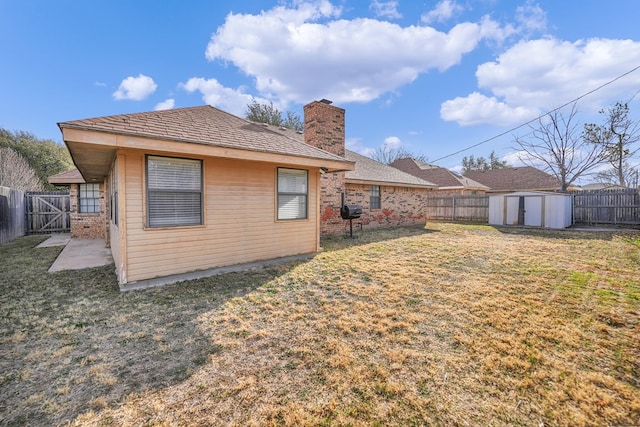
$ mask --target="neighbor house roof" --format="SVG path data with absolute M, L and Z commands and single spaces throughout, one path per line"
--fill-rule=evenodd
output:
M 429 164 L 409 157 L 395 160 L 390 165 L 404 172 L 425 180 L 429 181 L 437 185 L 441 189 L 455 189 L 484 190 L 489 190 L 488 187 L 469 178 L 455 173 L 445 168 Z
M 343 158 L 309 145 L 301 141 L 257 123 L 251 122 L 211 106 L 202 106 L 92 118 L 58 123 L 66 143 L 78 168 L 84 177 L 92 173 L 88 158 L 86 168 L 83 162 L 83 151 L 88 148 L 85 143 L 91 143 L 94 147 L 93 154 L 97 153 L 95 146 L 126 147 L 139 148 L 146 143 L 139 138 L 145 138 L 217 148 L 214 154 L 210 149 L 211 155 L 234 156 L 228 149 L 246 152 L 263 153 L 326 161 L 332 170 L 350 170 L 354 166 Z M 106 176 L 104 164 L 108 156 L 102 155 L 100 172 L 93 172 L 93 177 Z M 96 136 L 95 131 L 114 135 L 112 139 Z M 159 148 L 174 151 L 177 147 L 167 145 Z M 79 135 L 73 131 L 84 131 L 85 135 Z M 242 158 L 241 154 L 235 154 L 235 158 Z M 125 137 L 118 140 L 119 135 Z
M 52 184 L 69 184 L 82 183 L 80 184 L 86 183 L 84 179 L 77 168 L 75 168 L 68 171 L 53 175 L 48 178 L 48 182 Z
M 629 187 L 627 187 L 621 186 L 617 184 L 601 183 L 589 183 L 591 184 L 584 185 L 579 188 L 579 190 L 587 191 L 594 190 L 602 190 L 625 189 Z
M 555 191 L 560 190 L 561 184 L 559 180 L 552 176 L 538 169 L 528 166 L 498 169 L 483 171 L 469 171 L 465 173 L 465 176 L 489 187 L 493 192 L 500 191 L 525 191 L 538 190 Z

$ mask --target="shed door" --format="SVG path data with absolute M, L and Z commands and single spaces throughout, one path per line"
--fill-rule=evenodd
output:
M 531 196 L 529 197 L 524 197 L 524 225 L 527 226 L 542 227 L 542 196 Z
M 505 225 L 519 225 L 519 214 L 520 208 L 519 210 L 520 197 L 506 197 L 506 212 Z

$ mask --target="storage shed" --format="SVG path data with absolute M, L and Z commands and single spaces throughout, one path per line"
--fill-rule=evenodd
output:
M 542 192 L 516 192 L 505 194 L 489 196 L 489 224 L 494 225 L 525 226 L 560 229 L 568 227 L 572 224 L 572 196 L 567 194 Z

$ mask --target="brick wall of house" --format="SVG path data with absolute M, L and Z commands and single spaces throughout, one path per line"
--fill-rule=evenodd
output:
M 332 172 L 322 175 L 320 183 L 321 187 L 320 196 L 320 231 L 321 235 L 339 234 L 343 231 L 344 221 L 341 217 L 340 213 L 342 194 L 345 190 L 344 185 L 344 172 Z
M 352 203 L 361 204 L 363 208 L 363 214 L 358 220 L 354 220 L 354 226 L 362 224 L 364 229 L 369 228 L 387 227 L 413 225 L 422 225 L 426 223 L 425 207 L 426 198 L 433 192 L 427 189 L 387 186 L 380 186 L 380 209 L 370 209 L 370 185 L 346 183 L 346 203 Z M 349 222 L 343 220 L 343 231 L 349 231 Z
M 331 235 L 349 232 L 349 221 L 341 218 L 340 211 L 342 204 L 342 193 L 345 193 L 345 202 L 359 204 L 364 208 L 362 217 L 354 221 L 354 226 L 359 227 L 361 223 L 364 228 L 387 227 L 417 224 L 425 224 L 424 201 L 431 190 L 401 187 L 381 186 L 381 209 L 372 210 L 369 208 L 370 186 L 345 183 L 345 172 L 329 172 L 321 176 L 320 209 L 320 235 Z M 328 101 L 315 101 L 304 106 L 304 138 L 306 143 L 342 157 L 345 157 L 345 110 L 331 105 Z
M 342 157 L 345 157 L 345 110 L 331 105 L 327 102 L 321 101 L 314 101 L 304 106 L 304 133 L 305 143 Z M 320 199 L 321 235 L 342 233 L 344 221 L 340 216 L 341 196 L 344 191 L 345 172 L 329 172 L 321 176 L 320 184 L 321 188 Z
M 71 238 L 91 239 L 105 239 L 107 222 L 105 194 L 105 186 L 101 183 L 99 187 L 100 195 L 100 213 L 79 213 L 79 184 L 70 184 L 70 200 Z
M 341 157 L 345 157 L 345 110 L 341 108 L 330 105 L 329 101 L 314 101 L 304 106 L 304 139 L 306 143 Z

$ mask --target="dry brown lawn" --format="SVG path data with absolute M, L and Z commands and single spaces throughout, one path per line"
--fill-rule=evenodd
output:
M 558 426 L 640 425 L 640 234 L 630 231 L 602 232 L 501 229 L 486 226 L 432 223 L 425 227 L 363 232 L 357 239 L 334 238 L 323 241 L 324 251 L 310 260 L 120 295 L 110 267 L 73 272 L 45 273 L 59 249 L 33 249 L 40 237 L 22 238 L 0 248 L 1 336 L 0 425 L 238 425 L 345 425 Z

